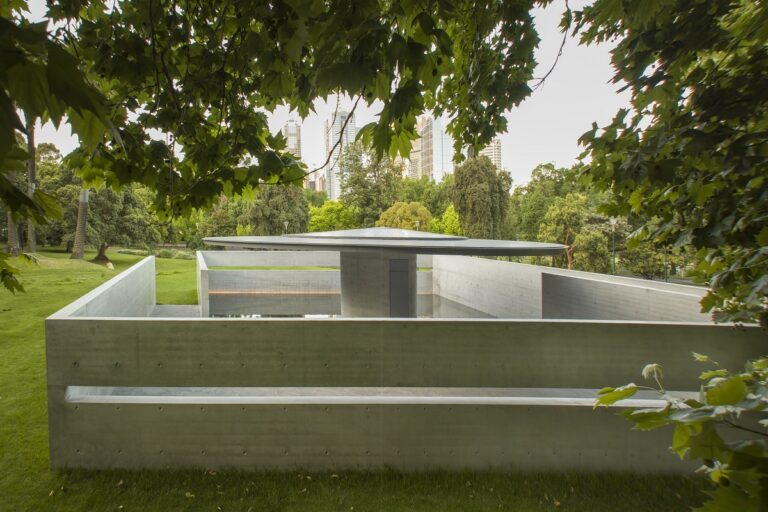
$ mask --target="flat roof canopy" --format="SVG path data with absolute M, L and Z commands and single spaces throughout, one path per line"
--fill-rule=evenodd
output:
M 469 239 L 464 237 L 401 229 L 377 227 L 351 230 L 271 236 L 246 236 L 212 237 L 203 238 L 206 244 L 231 248 L 246 249 L 322 250 L 345 252 L 376 252 L 387 250 L 410 254 L 476 255 L 481 256 L 546 256 L 562 254 L 566 247 L 560 244 L 520 241 Z

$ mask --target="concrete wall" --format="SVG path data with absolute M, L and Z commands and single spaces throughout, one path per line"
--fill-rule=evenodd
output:
M 339 268 L 339 253 L 332 251 L 198 251 L 208 267 L 223 266 L 323 266 Z M 416 262 L 420 268 L 432 266 L 432 255 L 419 255 Z
M 149 256 L 116 276 L 54 314 L 50 318 L 83 317 L 145 317 L 150 315 L 156 303 L 155 278 L 155 256 Z
M 541 296 L 541 272 L 544 267 L 529 265 L 521 265 L 481 258 L 458 256 L 433 256 L 433 271 L 434 294 L 482 311 L 497 318 L 521 318 L 536 319 L 542 317 Z
M 645 287 L 643 283 L 631 284 L 601 280 L 598 276 L 586 278 L 577 276 L 566 276 L 543 272 L 542 277 L 542 318 L 577 319 L 621 320 L 661 321 L 677 322 L 696 321 L 705 322 L 710 321 L 710 316 L 700 312 L 701 294 L 687 292 L 690 287 L 673 285 L 664 290 Z
M 483 393 L 504 393 L 504 388 L 548 388 L 556 397 L 567 398 L 580 389 L 638 381 L 642 365 L 654 361 L 664 365 L 667 388 L 696 390 L 701 366 L 692 360 L 691 351 L 706 353 L 726 367 L 735 368 L 764 352 L 765 333 L 754 327 L 740 329 L 708 325 L 565 321 L 347 320 L 117 319 L 51 318 L 46 323 L 51 460 L 54 467 L 225 466 L 272 468 L 455 468 L 590 469 L 650 471 L 674 471 L 684 469 L 666 450 L 670 435 L 632 432 L 628 424 L 605 413 L 593 413 L 590 401 L 568 407 L 536 399 L 493 406 L 482 402 Z M 281 400 L 275 387 L 323 388 L 348 387 L 343 404 L 320 399 L 299 404 Z M 373 387 L 372 394 L 382 393 L 380 387 L 411 388 L 411 402 L 375 404 L 360 395 L 360 387 Z M 252 397 L 237 403 L 215 389 L 204 398 L 194 390 L 208 387 L 218 389 L 252 387 L 273 398 L 269 403 Z M 132 400 L 121 404 L 105 398 L 104 387 L 134 387 Z M 448 388 L 485 388 L 470 395 L 478 402 L 451 403 Z M 86 387 L 93 399 L 80 401 L 69 386 Z M 194 391 L 183 401 L 171 400 L 180 385 Z M 151 399 L 151 388 L 174 388 L 164 397 Z
M 339 268 L 339 254 L 335 252 L 313 251 L 198 251 L 197 258 L 198 302 L 201 306 L 201 317 L 215 316 L 256 314 L 263 315 L 299 315 L 306 314 L 337 315 L 341 313 L 340 277 L 338 270 L 275 270 L 213 269 L 209 267 L 326 267 Z M 417 272 L 417 293 L 423 296 L 432 293 L 433 284 L 431 270 Z M 416 257 L 419 268 L 429 268 L 432 264 L 432 255 Z M 420 300 L 420 310 L 427 311 L 425 300 Z
M 434 256 L 433 277 L 435 294 L 480 310 L 498 318 L 525 318 L 596 319 L 690 322 L 710 322 L 709 316 L 701 313 L 699 302 L 706 292 L 705 288 L 546 267 L 459 256 Z

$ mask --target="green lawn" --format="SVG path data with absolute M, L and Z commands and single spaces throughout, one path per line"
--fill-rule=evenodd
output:
M 114 271 L 82 261 L 70 261 L 64 253 L 41 252 L 39 265 L 25 267 L 20 275 L 27 293 L 15 295 L 0 290 L 0 511 L 193 511 L 367 511 L 372 510 L 425 511 L 495 510 L 528 511 L 553 510 L 595 512 L 684 510 L 701 499 L 697 481 L 685 478 L 626 475 L 553 475 L 505 473 L 435 473 L 403 474 L 394 472 L 322 474 L 209 471 L 49 471 L 45 379 L 44 318 L 141 258 L 137 256 L 109 253 L 115 265 Z M 195 303 L 194 260 L 157 259 L 158 303 Z

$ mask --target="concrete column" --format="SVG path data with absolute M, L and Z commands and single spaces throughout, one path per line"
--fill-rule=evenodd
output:
M 343 317 L 416 317 L 416 284 L 417 270 L 415 254 L 381 251 L 375 252 L 340 252 L 341 310 Z

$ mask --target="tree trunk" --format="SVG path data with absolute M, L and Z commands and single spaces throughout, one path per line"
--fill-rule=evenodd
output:
M 100 246 L 96 257 L 92 260 L 94 263 L 109 264 L 112 263 L 107 256 L 106 253 L 110 245 L 105 242 L 102 242 Z
M 84 256 L 84 249 L 86 238 L 86 234 L 88 210 L 88 189 L 85 188 L 81 190 L 78 210 L 77 223 L 73 246 L 71 255 L 71 259 L 82 259 Z
M 19 242 L 18 229 L 16 224 L 13 219 L 12 215 L 9 211 L 7 214 L 7 226 L 8 230 L 7 241 L 7 246 L 8 253 L 14 256 L 18 256 L 20 253 L 20 246 Z
M 568 270 L 573 270 L 574 257 L 574 253 L 576 248 L 575 246 L 570 245 L 566 247 L 567 266 Z
M 35 118 L 27 120 L 27 150 L 30 156 L 27 162 L 27 176 L 28 194 L 31 198 L 35 192 L 36 184 L 36 156 L 35 133 Z M 26 248 L 27 252 L 32 253 L 36 252 L 36 233 L 34 221 L 31 218 L 27 220 L 27 231 Z

